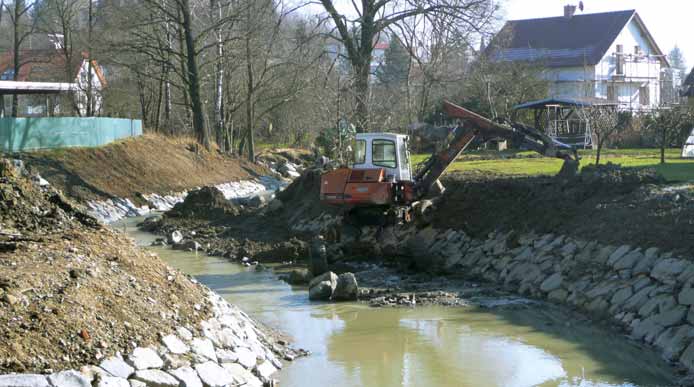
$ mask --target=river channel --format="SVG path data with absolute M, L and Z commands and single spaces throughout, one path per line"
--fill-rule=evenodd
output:
M 311 355 L 287 364 L 277 376 L 281 386 L 368 386 L 379 387 L 402 386 L 466 386 L 477 387 L 496 386 L 513 387 L 536 386 L 669 386 L 673 384 L 673 370 L 653 351 L 642 347 L 611 331 L 583 322 L 574 321 L 556 309 L 542 304 L 520 308 L 441 307 L 395 308 L 373 308 L 357 303 L 332 304 L 309 302 L 305 289 L 290 286 L 278 280 L 272 272 L 258 272 L 220 258 L 156 247 L 148 247 L 172 266 L 191 275 L 260 321 L 292 337 L 295 346 L 311 351 Z M 148 246 L 156 236 L 136 230 L 135 224 L 142 219 L 130 218 L 113 227 L 126 231 L 140 246 Z

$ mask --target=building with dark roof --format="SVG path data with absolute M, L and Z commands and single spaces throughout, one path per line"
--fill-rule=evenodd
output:
M 544 68 L 543 76 L 550 82 L 550 97 L 588 98 L 598 98 L 617 103 L 622 110 L 648 110 L 661 105 L 661 87 L 663 72 L 670 68 L 668 61 L 636 11 L 632 10 L 590 14 L 575 14 L 576 6 L 565 6 L 564 16 L 547 18 L 508 21 L 487 48 L 486 53 L 493 60 L 498 61 L 535 63 Z
M 102 69 L 95 60 L 92 60 L 91 76 L 92 88 L 88 87 L 89 79 L 88 75 L 90 68 L 87 53 L 75 53 L 74 57 L 69 64 L 62 51 L 55 49 L 42 49 L 40 50 L 22 50 L 19 55 L 20 63 L 19 71 L 15 75 L 14 60 L 14 52 L 10 51 L 0 54 L 0 81 L 35 82 L 68 83 L 77 85 L 73 93 L 75 109 L 82 115 L 86 114 L 88 101 L 86 92 L 91 89 L 93 108 L 94 112 L 100 110 L 102 101 L 101 92 L 106 85 L 106 81 Z M 61 108 L 57 100 L 49 103 L 37 97 L 27 98 L 23 97 L 21 103 L 21 114 L 28 116 L 51 114 L 69 114 L 71 109 Z M 46 111 L 51 104 L 51 112 Z
M 688 98 L 690 103 L 694 102 L 694 67 L 687 77 L 683 84 L 682 93 L 683 96 Z

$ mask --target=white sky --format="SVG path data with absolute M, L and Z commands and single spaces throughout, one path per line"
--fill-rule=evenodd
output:
M 635 9 L 639 14 L 661 49 L 666 55 L 676 44 L 683 51 L 688 67 L 691 68 L 694 64 L 694 23 L 692 19 L 694 12 L 694 0 L 583 0 L 586 13 L 591 13 Z M 558 16 L 563 15 L 563 6 L 567 4 L 578 4 L 578 0 L 501 0 L 506 20 L 523 19 Z
M 591 13 L 635 9 L 639 14 L 661 49 L 666 55 L 676 45 L 682 49 L 689 68 L 694 67 L 694 21 L 692 17 L 694 13 L 694 0 L 583 0 L 586 13 Z M 563 6 L 567 4 L 578 4 L 578 0 L 498 0 L 502 5 L 504 20 L 537 18 L 563 15 Z M 337 8 L 342 12 L 353 13 L 352 1 L 348 0 L 334 0 Z M 312 12 L 322 12 L 322 6 L 315 5 L 310 8 Z

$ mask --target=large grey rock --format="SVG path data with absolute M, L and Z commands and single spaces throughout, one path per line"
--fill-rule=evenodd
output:
M 633 267 L 632 274 L 636 276 L 642 274 L 649 274 L 652 270 L 657 258 L 654 256 L 646 255 L 644 258 L 637 262 L 635 266 Z
M 93 365 L 87 365 L 80 368 L 80 372 L 85 378 L 91 382 L 98 376 L 102 378 L 107 377 L 112 377 L 112 375 L 100 367 Z
M 164 366 L 164 362 L 159 356 L 157 352 L 152 348 L 148 347 L 144 348 L 143 347 L 135 348 L 128 358 L 129 363 L 137 370 L 141 370 L 153 368 L 160 368 Z
M 183 236 L 181 232 L 176 230 L 172 232 L 168 235 L 167 240 L 169 244 L 177 244 L 182 242 L 183 238 Z
M 180 387 L 204 387 L 199 377 L 197 372 L 193 368 L 187 367 L 182 367 L 171 371 L 169 373 L 181 381 Z
M 235 363 L 226 363 L 221 366 L 232 374 L 237 381 L 245 387 L 263 387 L 263 382 L 250 372 L 252 371 L 246 369 L 239 364 Z
M 694 342 L 693 342 L 689 344 L 684 352 L 681 356 L 679 360 L 689 371 L 694 371 Z
M 338 277 L 334 272 L 328 272 L 314 278 L 309 284 L 309 300 L 329 300 L 333 293 L 337 285 L 337 281 Z
M 176 329 L 176 333 L 184 340 L 188 342 L 192 340 L 193 338 L 193 334 L 187 328 L 183 327 L 179 327 Z
M 111 357 L 106 359 L 101 362 L 100 367 L 112 375 L 123 378 L 129 378 L 136 370 L 128 364 L 122 359 L 117 357 Z
M 687 313 L 688 307 L 679 305 L 669 309 L 657 314 L 650 317 L 657 324 L 667 328 L 674 325 L 677 325 L 683 321 Z
M 190 346 L 192 350 L 192 352 L 198 356 L 200 360 L 210 360 L 217 361 L 215 350 L 214 346 L 211 340 L 207 338 L 203 339 L 199 338 L 194 338 L 192 341 Z
M 147 384 L 141 381 L 133 379 L 129 379 L 130 387 L 147 387 Z
M 678 296 L 678 300 L 679 304 L 684 305 L 694 305 L 694 288 L 683 288 L 679 294 Z
M 229 350 L 217 349 L 216 351 L 216 355 L 219 363 L 228 363 L 237 362 L 239 357 L 237 353 L 233 351 Z
M 53 387 L 91 387 L 91 384 L 89 380 L 79 372 L 72 370 L 68 370 L 52 374 L 47 378 Z
M 309 300 L 318 301 L 326 301 L 330 299 L 332 295 L 333 289 L 329 281 L 323 281 L 316 284 L 309 289 Z
M 563 279 L 560 273 L 555 273 L 544 280 L 540 286 L 540 289 L 544 292 L 550 292 L 554 290 L 559 288 L 561 286 Z
M 287 282 L 293 285 L 305 285 L 309 283 L 311 279 L 311 275 L 309 271 L 305 269 L 296 269 L 291 271 L 288 277 Z
M 620 306 L 624 303 L 631 297 L 633 293 L 632 292 L 631 287 L 626 287 L 617 291 L 613 296 L 610 302 L 613 306 L 615 305 Z
M 357 300 L 358 292 L 359 292 L 358 285 L 356 278 L 353 273 L 343 273 L 338 276 L 337 283 L 335 288 L 331 295 L 332 300 L 339 301 L 352 301 Z
M 555 289 L 548 294 L 548 300 L 560 304 L 565 302 L 566 301 L 569 294 L 567 293 L 569 292 L 564 289 Z
M 631 249 L 631 247 L 627 245 L 622 245 L 616 250 L 610 254 L 608 259 L 607 260 L 607 265 L 612 266 L 620 259 L 628 253 Z
M 133 379 L 143 382 L 149 387 L 175 387 L 180 385 L 179 381 L 173 376 L 163 371 L 155 369 L 148 369 L 144 370 L 139 370 L 134 373 Z
M 233 385 L 239 383 L 229 371 L 212 361 L 209 361 L 204 363 L 195 365 L 195 369 L 197 372 L 204 385 L 210 387 L 222 387 L 228 385 Z
M 189 352 L 190 350 L 189 346 L 187 345 L 176 336 L 174 335 L 167 335 L 162 338 L 162 342 L 171 353 L 176 354 L 183 354 Z
M 638 311 L 640 316 L 647 317 L 655 313 L 663 312 L 670 309 L 675 306 L 676 303 L 675 298 L 667 294 L 663 294 L 652 298 L 641 307 Z
M 49 387 L 50 385 L 48 380 L 45 376 L 41 375 L 33 374 L 10 374 L 8 375 L 0 375 L 0 387 Z
M 673 361 L 677 360 L 694 336 L 694 327 L 690 325 L 681 325 L 666 329 L 655 341 L 654 345 L 660 349 L 664 358 L 669 361 Z
M 647 342 L 651 342 L 657 338 L 665 328 L 657 323 L 651 318 L 643 320 L 634 320 L 632 323 L 632 329 L 631 336 L 638 340 L 643 340 Z
M 118 377 L 107 376 L 105 377 L 101 377 L 98 383 L 97 382 L 97 387 L 130 387 L 130 383 L 127 379 Z
M 256 353 L 249 349 L 244 347 L 240 347 L 235 350 L 237 357 L 237 362 L 246 368 L 252 369 L 256 365 L 257 361 L 257 357 Z
M 619 259 L 614 263 L 613 268 L 618 271 L 628 269 L 632 269 L 637 262 L 644 258 L 643 254 L 639 250 L 635 250 Z
M 664 283 L 669 284 L 675 283 L 676 277 L 688 266 L 689 262 L 680 259 L 668 258 L 669 259 L 664 259 L 657 262 L 651 272 L 651 277 L 659 280 Z
M 624 306 L 624 309 L 632 311 L 640 309 L 643 305 L 649 301 L 649 296 L 650 292 L 656 288 L 654 284 L 650 286 L 647 286 L 636 292 L 632 297 L 628 299 Z
M 264 362 L 256 366 L 254 373 L 264 382 L 268 382 L 271 380 L 271 376 L 276 372 L 277 372 L 277 368 L 272 365 L 272 363 L 268 361 L 264 361 Z

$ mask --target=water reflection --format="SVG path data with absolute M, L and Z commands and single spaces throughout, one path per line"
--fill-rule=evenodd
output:
M 282 386 L 505 386 L 517 387 L 534 386 L 589 387 L 642 386 L 670 386 L 671 370 L 653 353 L 642 349 L 620 337 L 587 324 L 575 323 L 567 325 L 564 317 L 541 307 L 512 310 L 497 309 L 425 307 L 410 309 L 375 309 L 359 304 L 320 304 L 308 302 L 305 289 L 293 288 L 278 280 L 269 272 L 256 272 L 222 259 L 163 249 L 154 249 L 170 264 L 190 274 L 263 322 L 285 332 L 294 338 L 297 345 L 313 352 L 310 357 L 299 359 L 283 369 L 279 375 Z

